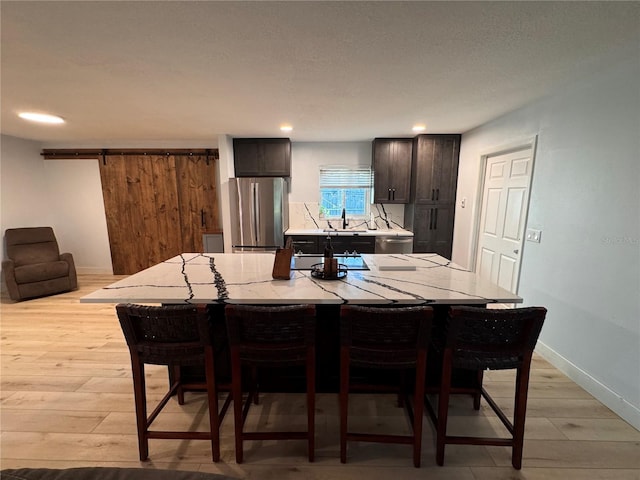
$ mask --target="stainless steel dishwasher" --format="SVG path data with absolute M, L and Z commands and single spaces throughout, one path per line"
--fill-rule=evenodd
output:
M 405 236 L 376 236 L 375 249 L 375 254 L 412 253 L 413 251 L 413 237 Z

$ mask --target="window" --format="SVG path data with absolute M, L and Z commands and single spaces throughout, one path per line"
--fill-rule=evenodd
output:
M 336 219 L 341 217 L 343 208 L 346 210 L 346 215 L 352 218 L 356 217 L 367 218 L 370 210 L 372 186 L 372 173 L 369 167 L 342 167 L 333 166 L 320 168 L 320 212 L 322 217 L 326 219 Z

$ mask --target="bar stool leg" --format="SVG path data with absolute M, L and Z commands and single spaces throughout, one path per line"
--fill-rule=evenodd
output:
M 346 463 L 348 416 L 348 404 L 349 382 L 349 365 L 350 361 L 349 356 L 349 352 L 347 347 L 341 347 L 341 362 L 340 385 L 340 457 L 341 463 Z
M 148 460 L 148 452 L 147 423 L 146 390 L 145 382 L 144 365 L 138 358 L 132 354 L 132 371 L 134 390 L 134 395 L 139 451 L 139 457 L 142 462 Z
M 312 347 L 307 348 L 306 374 L 307 378 L 307 414 L 308 454 L 310 463 L 314 461 L 315 451 L 315 349 Z
M 477 385 L 477 390 L 473 396 L 473 405 L 475 410 L 480 411 L 480 405 L 482 396 L 481 392 L 483 383 L 483 378 L 484 370 L 477 370 L 477 380 L 476 378 Z
M 218 400 L 215 385 L 215 378 L 213 354 L 213 349 L 210 347 L 205 347 L 205 372 L 209 410 L 210 429 L 211 435 L 212 458 L 214 462 L 218 462 L 220 458 L 219 425 L 218 406 Z
M 436 451 L 436 462 L 441 467 L 444 463 L 445 441 L 447 429 L 447 420 L 451 385 L 452 363 L 452 354 L 451 350 L 445 350 L 443 361 L 443 367 L 440 392 L 438 402 L 437 432 Z
M 512 464 L 515 469 L 520 470 L 522 463 L 525 423 L 528 387 L 530 371 L 530 363 L 525 360 L 521 368 L 517 369 L 516 382 L 514 424 L 512 455 Z
M 231 351 L 232 373 L 232 393 L 234 408 L 235 450 L 236 452 L 236 463 L 241 464 L 243 461 L 243 409 L 242 386 L 242 381 L 240 360 L 240 356 L 238 348 L 232 346 Z
M 414 437 L 413 442 L 414 451 L 413 454 L 414 466 L 419 469 L 421 462 L 421 447 L 424 407 L 425 387 L 426 365 L 426 351 L 422 350 L 418 353 L 416 368 L 416 374 L 414 400 L 414 418 L 413 433 Z

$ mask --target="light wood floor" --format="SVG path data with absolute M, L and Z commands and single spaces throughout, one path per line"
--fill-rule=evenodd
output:
M 1 468 L 40 467 L 114 466 L 207 471 L 242 478 L 266 480 L 277 479 L 458 479 L 462 480 L 541 479 L 640 479 L 640 434 L 540 357 L 535 358 L 530 389 L 523 468 L 519 473 L 510 467 L 510 449 L 499 447 L 447 446 L 444 467 L 435 465 L 433 429 L 426 418 L 421 469 L 412 467 L 411 447 L 350 443 L 346 466 L 339 463 L 337 395 L 320 394 L 317 403 L 317 459 L 312 465 L 306 461 L 305 442 L 254 442 L 245 447 L 245 463 L 238 465 L 234 462 L 232 414 L 225 418 L 222 429 L 222 461 L 213 465 L 207 441 L 151 440 L 149 462 L 138 462 L 129 357 L 112 304 L 80 304 L 78 298 L 118 279 L 104 275 L 85 275 L 79 277 L 80 291 L 15 304 L 3 296 L 1 307 Z M 382 395 L 375 398 L 360 396 L 352 402 L 351 426 L 401 432 L 408 430 L 402 410 L 395 408 L 392 397 Z M 261 406 L 251 408 L 249 423 L 272 426 L 304 424 L 304 397 L 296 394 L 272 396 L 265 395 Z M 477 433 L 502 429 L 484 405 L 479 413 L 472 409 L 469 398 L 459 397 L 451 409 L 451 431 L 473 428 Z M 183 408 L 172 402 L 167 413 L 157 421 L 167 426 L 203 427 L 207 411 L 201 394 L 191 394 Z M 486 386 L 502 406 L 511 404 L 513 374 L 491 371 L 486 376 Z M 148 382 L 157 399 L 166 384 L 165 369 L 149 369 Z

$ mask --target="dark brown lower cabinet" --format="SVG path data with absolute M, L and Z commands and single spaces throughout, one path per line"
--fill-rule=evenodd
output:
M 451 260 L 455 208 L 453 204 L 436 205 L 432 204 L 412 204 L 405 207 L 405 226 L 413 231 L 414 235 L 413 253 L 436 253 Z
M 354 252 L 362 254 L 363 253 L 367 254 L 374 253 L 375 247 L 375 237 L 371 236 L 347 235 L 339 235 L 341 236 L 331 235 L 331 244 L 335 255 L 336 254 L 352 253 Z M 286 236 L 285 241 L 291 237 L 294 253 L 313 254 L 323 254 L 327 241 L 327 236 L 301 235 L 294 235 L 290 236 Z

